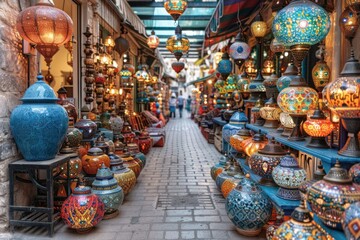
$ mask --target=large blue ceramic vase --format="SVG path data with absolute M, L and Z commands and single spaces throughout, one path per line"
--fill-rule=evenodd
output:
M 37 76 L 38 81 L 28 88 L 21 100 L 23 104 L 17 106 L 13 111 L 10 118 L 10 126 L 12 134 L 19 149 L 25 160 L 32 161 L 41 161 L 53 159 L 59 150 L 65 137 L 68 126 L 68 115 L 65 109 L 60 105 L 56 103 L 58 100 L 53 90 L 43 79 L 42 75 Z
M 222 150 L 226 153 L 228 153 L 230 149 L 230 144 L 229 146 L 230 138 L 231 136 L 236 134 L 240 129 L 245 128 L 245 124 L 249 121 L 248 120 L 245 114 L 241 111 L 236 111 L 231 117 L 229 123 L 223 126 L 222 133 Z
M 235 226 L 237 231 L 242 235 L 247 236 L 256 236 L 260 233 L 262 228 L 269 220 L 271 216 L 273 205 L 270 199 L 261 189 L 255 182 L 250 179 L 248 174 L 245 179 L 244 177 L 238 184 L 235 189 L 232 190 L 226 199 L 225 208 L 228 216 Z

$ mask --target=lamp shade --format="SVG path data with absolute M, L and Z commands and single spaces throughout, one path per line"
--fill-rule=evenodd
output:
M 181 16 L 186 9 L 187 7 L 187 1 L 185 0 L 166 0 L 164 3 L 164 7 L 166 11 L 170 14 L 175 21 Z
M 115 45 L 114 50 L 118 52 L 121 57 L 126 51 L 128 51 L 130 46 L 128 40 L 124 39 L 126 38 L 119 37 L 115 39 Z
M 182 62 L 173 62 L 171 66 L 172 66 L 173 70 L 177 73 L 181 72 L 184 68 L 185 64 Z
M 36 45 L 36 49 L 44 56 L 45 60 L 49 66 L 51 59 L 55 53 L 59 50 L 59 46 L 64 44 L 71 39 L 73 31 L 73 21 L 67 13 L 55 7 L 48 1 L 44 0 L 40 0 L 36 5 L 25 9 L 18 15 L 16 22 L 16 28 L 22 38 L 23 38 L 27 41 Z
M 225 52 L 222 56 L 222 60 L 220 61 L 218 65 L 217 70 L 221 75 L 223 79 L 226 79 L 228 77 L 232 70 L 232 64 L 230 60 L 229 61 L 229 57 L 228 53 Z
M 266 22 L 259 20 L 253 22 L 250 27 L 251 29 L 252 34 L 257 38 L 262 38 L 266 35 L 267 29 L 267 27 Z
M 188 38 L 182 36 L 182 31 L 180 26 L 178 25 L 175 30 L 175 35 L 168 38 L 166 43 L 166 47 L 170 52 L 174 54 L 176 59 L 179 60 L 182 56 L 183 54 L 188 52 L 190 48 L 190 42 L 188 39 Z
M 247 43 L 243 41 L 243 40 L 241 37 L 241 33 L 239 33 L 236 37 L 235 41 L 230 47 L 230 51 L 229 49 L 230 56 L 235 62 L 241 60 L 245 61 L 243 60 L 247 59 L 250 53 L 251 49 Z
M 359 27 L 359 20 L 356 13 L 352 11 L 348 6 L 341 14 L 339 19 L 339 23 L 341 30 L 347 39 L 348 38 L 352 39 L 355 37 L 357 30 Z
M 312 70 L 312 75 L 314 84 L 316 88 L 316 89 L 320 90 L 324 88 L 327 83 L 329 82 L 330 78 L 330 73 L 331 71 L 328 65 L 327 65 L 325 61 L 321 60 L 319 61 L 318 61 Z
M 300 45 L 313 45 L 321 41 L 328 34 L 330 27 L 330 19 L 328 13 L 320 6 L 308 0 L 296 0 L 298 1 L 293 1 L 287 6 L 278 12 L 273 21 L 272 30 L 275 37 L 278 41 L 286 46 Z
M 154 49 L 157 48 L 160 42 L 159 38 L 156 36 L 154 31 L 152 31 L 150 36 L 149 36 L 147 40 L 147 44 L 150 48 Z
M 119 72 L 119 74 L 121 78 L 121 79 L 126 80 L 128 80 L 132 75 L 132 74 L 128 69 L 124 68 Z
M 281 43 L 275 38 L 271 41 L 270 48 L 270 50 L 274 53 L 281 53 L 285 51 L 285 46 Z
M 318 96 L 317 92 L 313 89 L 305 86 L 295 87 L 290 86 L 282 90 L 278 95 L 277 102 L 282 111 L 292 114 L 306 115 L 309 110 L 315 109 L 318 100 Z

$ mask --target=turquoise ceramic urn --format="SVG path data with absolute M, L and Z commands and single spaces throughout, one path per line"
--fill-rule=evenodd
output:
M 118 210 L 124 199 L 124 193 L 121 187 L 119 186 L 117 181 L 114 177 L 114 173 L 108 168 L 103 164 L 101 168 L 98 169 L 96 176 L 96 178 L 92 184 L 92 192 L 98 196 L 101 199 L 105 206 L 105 212 L 104 219 L 109 219 L 114 217 L 120 214 Z
M 223 149 L 221 149 L 225 152 L 228 152 L 230 147 L 229 143 L 230 141 L 230 137 L 234 135 L 241 129 L 245 128 L 245 124 L 249 121 L 248 120 L 244 112 L 240 111 L 237 111 L 232 115 L 228 124 L 224 125 L 223 129 L 222 129 Z
M 60 105 L 56 103 L 58 100 L 52 88 L 47 83 L 43 81 L 43 76 L 39 74 L 35 83 L 27 89 L 22 99 L 23 104 L 17 106 L 12 112 L 10 119 L 10 128 L 18 148 L 25 160 L 32 161 L 41 161 L 53 159 L 58 152 L 61 146 L 66 134 L 68 126 L 68 115 L 65 109 Z
M 230 193 L 226 199 L 225 208 L 228 216 L 235 226 L 237 231 L 242 235 L 247 236 L 256 236 L 260 233 L 262 228 L 269 220 L 271 216 L 273 205 L 270 199 L 261 189 L 255 182 L 250 179 L 248 173 Z

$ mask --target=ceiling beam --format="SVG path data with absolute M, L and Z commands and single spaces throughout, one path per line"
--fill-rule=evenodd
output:
M 158 7 L 164 7 L 164 2 L 160 2 L 150 1 L 152 2 L 146 1 L 128 1 L 131 7 L 153 8 Z M 188 2 L 187 5 L 188 8 L 215 8 L 217 4 L 217 2 Z
M 205 35 L 192 35 L 194 36 L 183 35 L 183 37 L 185 37 L 189 39 L 204 39 L 205 37 Z M 171 34 L 169 35 L 157 35 L 157 37 L 162 38 L 168 38 L 176 34 Z
M 146 29 L 149 31 L 154 30 L 156 32 L 158 30 L 166 30 L 175 31 L 175 26 L 173 27 L 156 27 L 146 26 Z M 195 27 L 189 26 L 180 27 L 182 28 L 182 31 L 190 30 L 197 31 L 204 31 L 206 27 L 207 26 L 201 27 Z
M 173 20 L 173 18 L 169 15 L 160 15 L 156 16 L 152 15 L 145 15 L 137 14 L 141 20 Z M 211 16 L 212 15 L 193 15 L 195 16 L 189 15 L 184 15 L 180 16 L 179 20 L 195 20 L 193 21 L 202 20 L 210 20 Z

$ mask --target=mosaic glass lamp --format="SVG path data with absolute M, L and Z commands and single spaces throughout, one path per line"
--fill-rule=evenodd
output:
M 288 140 L 300 141 L 305 139 L 301 127 L 301 123 L 306 120 L 306 113 L 310 110 L 315 109 L 318 98 L 317 92 L 313 89 L 308 87 L 301 75 L 301 63 L 308 53 L 310 47 L 324 39 L 329 31 L 330 27 L 330 19 L 327 12 L 320 6 L 308 0 L 294 0 L 277 14 L 274 19 L 272 29 L 276 39 L 290 49 L 296 62 L 298 70 L 298 75 L 291 82 L 289 87 L 281 91 L 278 96 L 278 103 L 280 108 L 285 112 L 289 113 L 296 125 Z
M 110 35 L 106 37 L 104 43 L 105 48 L 106 46 L 107 53 L 111 54 L 115 46 L 115 42 L 111 35 Z
M 339 115 L 344 126 L 348 133 L 348 138 L 344 146 L 337 152 L 341 155 L 353 157 L 360 157 L 360 147 L 358 135 L 360 131 L 360 107 L 360 65 L 359 60 L 355 59 L 354 52 L 352 45 L 352 41 L 356 33 L 356 31 L 359 26 L 359 22 L 357 21 L 350 24 L 350 14 L 352 19 L 353 14 L 343 13 L 340 22 L 341 29 L 345 36 L 349 40 L 351 47 L 351 53 L 350 57 L 345 64 L 339 77 L 334 81 L 327 85 L 323 95 L 324 101 L 327 102 L 328 106 Z M 346 8 L 345 11 L 349 11 Z
M 227 79 L 228 75 L 229 76 L 232 71 L 232 64 L 229 58 L 229 56 L 227 52 L 225 52 L 222 56 L 222 60 L 220 61 L 218 65 L 217 70 L 221 75 L 223 79 Z
M 156 36 L 154 31 L 152 31 L 150 36 L 149 36 L 147 40 L 147 44 L 150 48 L 155 49 L 157 48 L 160 42 L 159 38 Z
M 229 50 L 230 56 L 234 61 L 235 64 L 240 68 L 244 62 L 249 56 L 251 49 L 250 47 L 245 41 L 243 34 L 241 32 L 236 36 L 235 41 L 232 45 L 231 45 Z
M 185 66 L 186 65 L 182 62 L 173 62 L 172 65 L 171 64 L 173 70 L 177 73 L 181 72 L 184 68 Z
M 178 25 L 175 30 L 175 35 L 168 38 L 166 43 L 166 47 L 170 52 L 174 54 L 175 58 L 179 61 L 179 60 L 182 56 L 184 54 L 188 52 L 190 48 L 190 43 L 189 39 L 183 36 L 182 35 L 182 30 L 180 26 Z
M 175 21 L 183 14 L 187 7 L 187 1 L 185 0 L 166 0 L 164 3 L 164 7 L 166 11 L 170 14 Z
M 315 65 L 312 70 L 312 76 L 315 87 L 320 93 L 322 90 L 330 80 L 330 72 L 331 72 L 330 68 L 327 64 L 324 59 L 325 51 L 325 47 L 322 43 L 321 45 L 320 43 L 319 48 L 316 52 L 316 56 L 319 60 Z
M 327 119 L 323 112 L 318 107 L 310 118 L 304 122 L 303 127 L 306 133 L 311 137 L 310 141 L 307 145 L 307 146 L 317 148 L 329 148 L 329 147 L 326 141 L 326 137 L 330 134 L 334 128 L 334 126 L 331 121 Z

